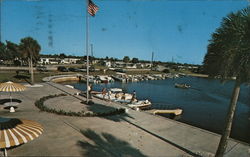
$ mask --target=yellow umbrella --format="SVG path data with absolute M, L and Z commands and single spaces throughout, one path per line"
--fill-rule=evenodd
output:
M 1 83 L 0 86 L 0 91 L 5 92 L 10 92 L 10 101 L 12 102 L 11 92 L 16 92 L 23 91 L 27 88 L 26 87 L 20 84 L 11 82 L 12 81 L 7 81 L 9 82 Z
M 11 82 L 12 81 L 7 81 L 9 82 L 1 83 L 0 86 L 0 91 L 7 92 L 15 92 L 24 91 L 26 87 L 20 84 Z
M 21 119 L 9 118 L 1 118 L 0 116 L 0 149 L 5 149 L 5 154 L 7 157 L 7 153 L 6 148 L 9 148 L 13 146 L 17 146 L 24 143 L 28 143 L 27 142 L 32 140 L 42 134 L 43 129 L 41 125 L 38 123 L 34 121 Z

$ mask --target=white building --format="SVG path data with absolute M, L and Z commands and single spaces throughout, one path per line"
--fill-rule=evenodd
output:
M 108 67 L 109 69 L 111 66 L 111 61 L 104 61 L 104 66 Z
M 61 59 L 60 63 L 63 64 L 76 64 L 78 60 L 79 61 L 81 59 L 77 58 L 63 58 L 65 59 Z

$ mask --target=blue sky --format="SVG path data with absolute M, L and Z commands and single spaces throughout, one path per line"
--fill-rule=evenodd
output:
M 122 58 L 127 55 L 131 58 L 135 57 L 146 60 L 151 60 L 151 53 L 154 52 L 154 60 L 165 61 L 172 61 L 173 58 L 175 62 L 198 64 L 202 63 L 211 34 L 218 28 L 223 17 L 230 13 L 246 7 L 250 3 L 246 0 L 236 0 L 230 1 L 222 0 L 159 0 L 155 1 L 151 0 L 93 0 L 96 5 L 98 5 L 100 9 L 94 18 L 90 17 L 90 41 L 94 46 L 94 56 L 99 57 L 108 57 Z M 85 0 L 4 0 L 2 4 L 2 41 L 9 40 L 18 43 L 22 37 L 30 36 L 38 40 L 42 48 L 41 54 L 57 54 L 62 53 L 81 56 L 85 55 L 85 24 L 86 10 Z

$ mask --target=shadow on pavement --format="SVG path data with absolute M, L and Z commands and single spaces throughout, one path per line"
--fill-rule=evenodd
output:
M 89 143 L 84 141 L 78 141 L 78 143 L 77 144 L 84 149 L 82 155 L 85 156 L 105 157 L 130 157 L 134 156 L 139 157 L 146 157 L 138 149 L 134 148 L 127 142 L 117 138 L 112 135 L 108 133 L 101 133 L 101 135 L 100 135 L 93 131 L 89 129 L 87 130 L 81 130 L 81 133 L 92 142 Z
M 22 101 L 18 99 L 12 99 L 10 100 L 10 98 L 6 98 L 4 99 L 0 99 L 0 104 L 5 104 L 3 103 L 12 102 L 10 101 L 20 103 L 22 102 Z
M 134 118 L 130 116 L 126 113 L 120 113 L 116 110 L 119 108 L 117 108 L 108 106 L 100 104 L 96 104 L 98 103 L 92 105 L 88 105 L 88 110 L 96 113 L 110 113 L 110 114 L 102 116 L 100 117 L 117 122 L 123 121 L 127 117 L 134 119 Z M 115 113 L 116 111 L 118 112 L 116 113 Z M 113 111 L 113 115 L 112 113 Z
M 30 84 L 32 83 L 27 79 L 31 78 L 29 76 L 21 75 L 18 75 L 14 76 L 14 77 L 19 80 L 23 80 Z
M 135 118 L 133 117 L 132 117 L 126 113 L 124 113 L 120 114 L 111 116 L 104 116 L 103 118 L 114 121 L 114 122 L 118 122 L 125 121 L 127 117 L 133 119 Z

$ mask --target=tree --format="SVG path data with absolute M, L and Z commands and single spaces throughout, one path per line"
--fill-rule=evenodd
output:
M 7 55 L 8 53 L 9 59 L 14 60 L 14 62 L 13 62 L 15 66 L 21 65 L 21 61 L 20 58 L 21 56 L 19 52 L 18 51 L 18 45 L 10 41 L 6 41 Z M 19 60 L 16 60 L 17 59 Z
M 68 58 L 66 57 L 68 56 L 63 53 L 60 53 L 59 56 L 60 59 Z
M 236 108 L 238 98 L 241 84 L 250 82 L 250 34 L 250 6 L 245 9 L 241 10 L 236 13 L 231 13 L 225 18 L 223 20 L 220 27 L 213 34 L 207 49 L 207 54 L 205 55 L 203 63 L 205 72 L 211 76 L 219 76 L 222 80 L 226 80 L 231 77 L 236 77 L 234 88 L 232 94 L 230 103 L 226 119 L 226 123 L 220 141 L 216 154 L 216 157 L 222 157 L 226 149 L 227 145 L 227 141 L 229 137 L 233 120 L 234 113 Z
M 31 79 L 31 84 L 34 84 L 33 67 L 33 61 L 37 61 L 38 57 L 39 57 L 39 53 L 41 49 L 41 48 L 38 42 L 34 39 L 30 37 L 26 37 L 26 38 L 21 39 L 21 41 L 19 45 L 19 51 L 23 57 L 28 59 L 29 67 L 30 67 Z
M 7 52 L 7 48 L 5 44 L 1 42 L 0 43 L 0 58 L 4 60 L 6 60 L 8 57 Z
M 138 63 L 139 61 L 139 59 L 137 58 L 132 58 L 131 62 L 134 63 Z
M 131 59 L 127 56 L 124 56 L 123 61 L 123 62 L 128 63 L 130 60 Z

